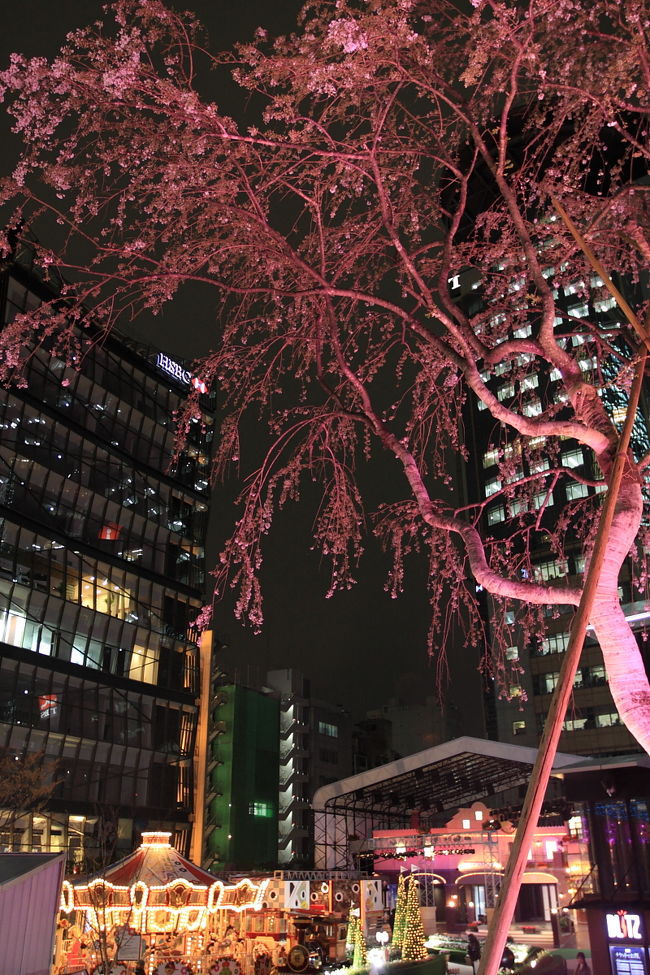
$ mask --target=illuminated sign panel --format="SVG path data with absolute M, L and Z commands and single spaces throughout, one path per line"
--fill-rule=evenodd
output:
M 39 710 L 41 718 L 47 718 L 55 716 L 57 712 L 58 700 L 58 694 L 48 694 L 46 695 L 40 695 L 38 699 L 39 701 Z
M 647 975 L 647 961 L 645 948 L 638 946 L 621 946 L 610 946 L 610 959 L 613 975 Z
M 625 940 L 642 941 L 641 922 L 640 914 L 631 914 L 624 910 L 621 910 L 615 913 L 610 913 L 606 914 L 607 935 L 610 940 Z
M 203 394 L 207 392 L 207 388 L 204 382 L 197 377 L 194 376 L 180 364 L 162 352 L 157 354 L 156 363 L 157 367 L 170 376 L 185 385 L 193 387 Z

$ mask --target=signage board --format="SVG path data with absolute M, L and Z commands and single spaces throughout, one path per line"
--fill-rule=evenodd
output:
M 634 945 L 611 945 L 609 949 L 612 975 L 648 975 L 646 947 Z
M 628 913 L 625 909 L 605 914 L 608 939 L 611 941 L 643 941 L 641 919 L 640 914 L 632 913 Z

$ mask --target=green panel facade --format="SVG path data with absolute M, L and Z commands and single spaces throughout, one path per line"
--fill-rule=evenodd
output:
M 273 868 L 277 862 L 279 745 L 279 701 L 275 698 L 239 685 L 229 685 L 219 689 L 222 702 L 214 711 L 214 727 L 217 732 L 212 741 L 213 756 L 218 763 L 211 773 L 211 786 L 218 794 L 212 799 L 207 820 L 215 825 L 208 838 L 208 851 L 213 860 L 211 869 L 216 870 Z

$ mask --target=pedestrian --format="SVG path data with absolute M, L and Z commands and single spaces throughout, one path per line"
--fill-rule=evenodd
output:
M 579 951 L 576 956 L 576 960 L 577 962 L 575 970 L 576 975 L 591 975 L 591 970 L 586 960 L 584 952 Z
M 512 950 L 506 942 L 503 953 L 501 963 L 501 967 L 506 969 L 513 970 L 515 966 L 515 958 L 514 954 Z
M 481 957 L 481 948 L 480 943 L 475 934 L 470 932 L 468 935 L 467 953 L 470 959 L 472 966 L 472 971 L 475 972 L 475 962 L 479 961 Z

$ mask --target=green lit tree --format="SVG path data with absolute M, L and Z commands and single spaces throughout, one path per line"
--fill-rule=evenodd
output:
M 412 961 L 427 959 L 428 954 L 424 945 L 425 937 L 420 909 L 418 883 L 412 875 L 409 881 L 406 908 L 406 915 L 402 949 L 402 959 Z
M 400 872 L 398 883 L 396 905 L 391 946 L 391 950 L 396 953 L 401 951 L 403 946 L 405 930 L 407 898 L 404 872 Z
M 355 935 L 354 951 L 351 969 L 355 971 L 365 968 L 367 964 L 367 952 L 365 939 L 361 924 L 357 920 Z
M 351 958 L 354 952 L 356 943 L 356 933 L 359 927 L 359 921 L 357 913 L 356 913 L 358 909 L 351 904 L 348 917 L 348 925 L 346 939 L 346 952 Z

